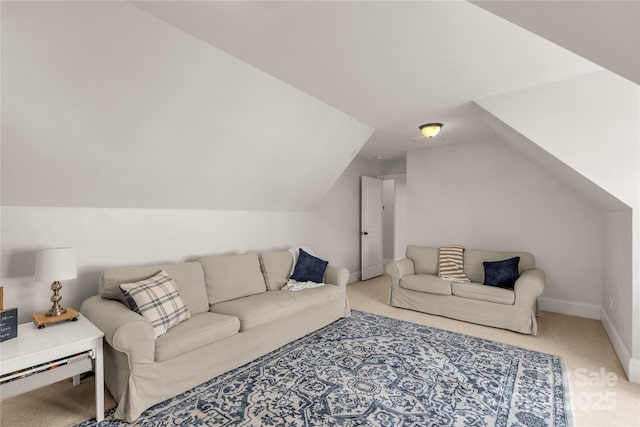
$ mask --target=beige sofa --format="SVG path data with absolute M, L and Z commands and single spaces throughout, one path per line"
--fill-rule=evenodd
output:
M 106 386 L 118 403 L 115 418 L 133 421 L 147 408 L 202 383 L 215 376 L 240 366 L 285 344 L 350 314 L 346 291 L 348 269 L 328 265 L 324 277 L 325 286 L 293 292 L 279 289 L 286 283 L 293 265 L 292 255 L 285 250 L 237 255 L 216 255 L 204 257 L 197 262 L 187 262 L 165 265 L 113 268 L 102 273 L 99 283 L 99 295 L 87 299 L 81 306 L 81 312 L 105 333 L 104 365 Z M 150 322 L 124 305 L 118 285 L 144 279 L 160 271 L 165 270 L 173 279 L 191 315 L 189 319 L 169 329 L 167 333 L 155 339 Z
M 392 281 L 389 302 L 392 306 L 404 308 L 528 334 L 537 335 L 536 309 L 537 299 L 544 291 L 545 277 L 543 270 L 535 268 L 535 260 L 532 254 L 524 252 L 502 252 L 473 249 L 464 249 L 464 271 L 473 283 L 457 283 L 438 278 L 438 248 L 409 245 L 406 251 L 406 258 L 387 264 L 386 271 Z M 520 277 L 516 282 L 513 290 L 484 285 L 484 261 L 497 261 L 515 257 L 520 256 L 519 266 Z

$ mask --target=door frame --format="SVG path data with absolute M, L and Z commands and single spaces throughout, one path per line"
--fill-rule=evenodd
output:
M 360 221 L 359 225 L 360 269 L 360 279 L 365 280 L 382 275 L 384 272 L 383 249 L 383 231 L 382 227 L 383 223 L 382 214 L 383 203 L 382 196 L 382 179 L 376 177 L 360 176 Z M 379 206 L 375 207 L 379 210 L 377 229 L 378 236 L 377 236 L 379 248 L 379 263 L 365 266 L 365 259 L 368 254 L 367 249 L 364 244 L 365 240 L 372 241 L 366 236 L 370 236 L 368 231 L 373 229 L 364 224 L 365 212 L 364 208 L 367 203 L 365 191 L 365 182 L 368 180 L 374 180 L 379 188 Z M 366 227 L 370 230 L 365 230 Z

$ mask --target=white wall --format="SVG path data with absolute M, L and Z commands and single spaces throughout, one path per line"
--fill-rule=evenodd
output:
M 395 182 L 395 225 L 394 234 L 394 259 L 398 260 L 405 257 L 407 242 L 407 235 L 406 231 L 407 227 L 407 183 L 406 174 L 397 176 L 394 180 Z
M 335 108 L 125 2 L 2 2 L 2 198 L 5 205 L 37 206 L 157 208 L 247 210 L 307 210 L 328 191 L 372 133 L 372 129 Z
M 2 284 L 5 288 L 5 305 L 18 307 L 20 322 L 29 321 L 32 313 L 49 310 L 50 283 L 36 283 L 33 279 L 36 249 L 42 247 L 75 246 L 78 253 L 78 279 L 63 282 L 63 306 L 72 306 L 78 309 L 82 301 L 97 292 L 97 277 L 107 267 L 193 260 L 205 254 L 284 248 L 306 245 L 312 247 L 317 255 L 335 265 L 348 267 L 355 278 L 359 269 L 359 175 L 375 176 L 380 171 L 375 162 L 356 158 L 313 212 L 227 211 L 172 209 L 78 208 L 2 206 L 0 234 L 2 236 L 0 274 Z
M 80 276 L 63 287 L 63 303 L 77 308 L 86 297 L 95 293 L 98 273 L 108 266 L 180 261 L 204 254 L 308 245 L 333 264 L 346 265 L 357 272 L 355 249 L 351 239 L 358 221 L 358 178 L 370 163 L 358 160 L 356 178 L 335 182 L 373 130 L 336 109 L 124 2 L 32 3 L 2 3 L 2 160 L 1 277 L 7 304 L 18 306 L 21 321 L 27 321 L 32 313 L 49 309 L 49 284 L 32 282 L 36 248 L 69 245 L 78 248 Z M 316 215 L 313 210 L 324 196 L 334 203 Z
M 21 322 L 28 321 L 31 314 L 48 309 L 50 292 L 48 283 L 33 283 L 36 248 L 51 246 L 73 246 L 78 249 L 79 278 L 64 284 L 63 303 L 77 308 L 86 297 L 95 293 L 98 273 L 109 266 L 181 261 L 205 254 L 308 245 L 333 264 L 346 266 L 358 275 L 359 175 L 380 175 L 381 166 L 358 158 L 347 168 L 372 129 L 320 101 L 196 39 L 126 3 L 2 3 L 2 155 L 1 278 L 7 304 L 18 306 Z
M 475 102 L 523 135 L 628 205 L 636 208 L 640 197 L 640 148 L 638 142 L 640 138 L 640 86 L 608 71 L 601 71 L 582 76 L 477 100 Z
M 625 336 L 625 351 L 616 350 L 625 370 L 631 381 L 640 382 L 640 143 L 640 86 L 608 71 L 601 71 L 595 73 L 478 100 L 477 104 L 561 161 L 624 203 L 631 208 L 631 222 L 626 231 L 632 238 L 629 252 L 620 255 L 628 258 L 631 265 L 631 276 L 628 282 L 607 280 L 603 282 L 607 295 L 629 297 L 622 301 L 614 301 L 615 311 L 621 311 L 610 319 L 609 336 Z M 620 230 L 619 222 L 615 221 L 617 225 L 607 230 Z M 611 260 L 605 256 L 602 263 L 607 263 Z M 631 329 L 630 337 L 626 332 L 629 324 Z M 627 361 L 626 354 L 631 354 L 631 359 Z
M 383 258 L 386 260 L 391 260 L 395 259 L 395 181 L 391 179 L 385 179 L 383 182 Z
M 467 143 L 410 151 L 407 160 L 407 200 L 408 206 L 407 243 L 434 246 L 449 244 L 462 244 L 467 247 L 500 250 L 521 250 L 533 253 L 539 267 L 546 272 L 547 280 L 542 302 L 556 311 L 597 318 L 602 296 L 602 267 L 603 217 L 601 211 L 571 191 L 535 164 L 505 143 L 498 141 L 474 141 Z
M 406 158 L 404 157 L 400 159 L 396 159 L 384 160 L 382 163 L 383 171 L 383 175 L 387 175 L 406 174 L 407 169 L 406 168 Z
M 632 317 L 633 303 L 632 288 L 626 285 L 632 282 L 632 259 L 627 255 L 631 252 L 632 244 L 632 210 L 628 208 L 620 210 L 604 211 L 603 270 L 602 321 L 621 360 L 623 366 L 628 364 L 632 345 L 632 331 L 633 323 L 628 321 Z
M 313 230 L 313 215 L 308 213 L 281 213 L 277 212 L 185 210 L 24 207 L 2 206 L 2 283 L 5 287 L 5 304 L 18 307 L 20 322 L 28 322 L 32 313 L 49 310 L 50 283 L 34 283 L 35 250 L 40 247 L 73 246 L 78 249 L 78 279 L 63 282 L 63 306 L 72 306 L 77 309 L 85 298 L 97 294 L 97 280 L 99 272 L 110 266 L 171 262 L 196 259 L 203 254 L 290 247 L 309 244 Z M 331 253 L 318 253 L 332 261 Z

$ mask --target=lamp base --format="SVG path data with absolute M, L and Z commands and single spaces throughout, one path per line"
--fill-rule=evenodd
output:
M 48 313 L 39 313 L 32 315 L 32 319 L 39 329 L 43 329 L 46 325 L 63 321 L 76 321 L 80 314 L 75 309 L 67 307 L 65 313 L 58 316 L 52 316 Z

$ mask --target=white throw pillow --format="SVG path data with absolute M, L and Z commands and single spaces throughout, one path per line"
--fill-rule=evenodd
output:
M 120 289 L 124 296 L 128 306 L 151 322 L 154 333 L 154 339 L 166 333 L 168 329 L 191 317 L 183 300 L 179 294 L 175 283 L 166 271 L 160 271 L 155 275 L 147 279 L 132 283 L 121 284 Z

